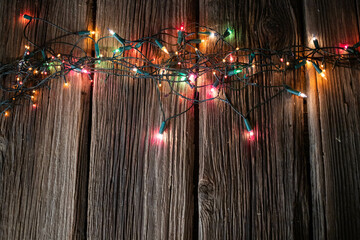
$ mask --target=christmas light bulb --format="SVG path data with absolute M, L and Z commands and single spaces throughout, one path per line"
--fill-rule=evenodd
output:
M 161 50 L 168 54 L 169 54 L 169 53 L 165 46 L 162 46 L 164 45 L 160 42 L 158 42 L 160 41 L 156 39 L 155 42 Z
M 132 71 L 136 73 L 138 70 L 135 66 L 133 69 L 132 67 Z
M 163 51 L 168 54 L 169 54 L 169 53 L 166 47 L 164 46 L 160 49 Z
M 284 62 L 284 59 L 282 58 L 279 59 L 281 60 L 279 61 Z
M 38 107 L 37 106 L 35 103 L 31 106 L 34 108 Z
M 213 32 L 211 32 L 209 36 L 211 38 L 215 38 L 215 33 Z
M 6 117 L 7 117 L 11 114 L 7 111 L 6 110 L 4 114 L 5 116 Z
M 223 36 L 223 38 L 225 38 L 231 35 L 232 33 L 232 31 L 228 28 L 227 28 L 224 33 Z
M 303 98 L 307 98 L 307 95 L 303 93 L 299 93 L 301 94 L 299 96 Z
M 81 72 L 84 73 L 88 74 L 89 73 L 86 69 L 82 69 Z
M 314 44 L 315 48 L 319 48 L 319 44 L 317 38 L 315 37 L 313 37 L 312 40 Z
M 307 98 L 307 95 L 299 91 L 293 89 L 288 86 L 285 86 L 286 91 L 294 95 L 299 96 L 303 98 Z
M 249 136 L 252 137 L 254 136 L 254 131 L 252 130 L 250 131 L 249 132 Z
M 196 75 L 194 74 L 190 74 L 188 78 L 190 82 L 190 83 L 194 85 L 195 83 Z
M 28 20 L 31 20 L 32 18 L 32 17 L 26 14 L 24 14 L 23 17 Z
M 114 30 L 109 29 L 110 34 L 118 41 L 123 45 L 125 45 L 125 39 L 121 38 L 118 34 L 113 31 Z
M 248 132 L 250 137 L 252 137 L 254 134 L 253 130 L 249 121 L 244 117 L 243 116 L 244 123 L 246 128 Z
M 164 121 L 163 121 L 160 127 L 159 134 L 158 132 L 157 138 L 160 140 L 164 139 L 163 138 L 163 132 L 164 134 L 165 126 L 166 122 Z

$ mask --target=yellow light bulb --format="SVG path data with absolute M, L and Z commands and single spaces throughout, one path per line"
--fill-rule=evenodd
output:
M 164 46 L 161 48 L 162 50 L 163 51 L 168 54 L 169 54 L 169 53 L 166 47 Z
M 64 87 L 68 87 L 69 83 L 68 85 L 68 82 L 65 82 L 64 85 Z

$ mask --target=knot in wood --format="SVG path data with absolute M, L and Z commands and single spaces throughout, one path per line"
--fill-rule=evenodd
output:
M 201 206 L 201 210 L 202 214 L 206 214 L 211 215 L 213 212 L 214 206 L 213 208 L 214 202 L 213 203 L 214 195 L 214 184 L 206 179 L 201 179 L 199 182 L 198 190 L 199 196 L 199 201 Z

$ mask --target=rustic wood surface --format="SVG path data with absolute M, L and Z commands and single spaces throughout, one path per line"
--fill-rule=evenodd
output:
M 249 115 L 249 119 L 254 123 L 255 139 L 249 141 L 242 119 L 221 102 L 211 102 L 204 106 L 200 106 L 200 161 L 199 196 L 200 226 L 199 233 L 200 239 L 240 239 L 244 238 L 263 239 L 277 239 L 310 238 L 309 220 L 310 216 L 309 195 L 310 186 L 307 175 L 307 161 L 304 143 L 306 136 L 304 122 L 304 101 L 288 94 L 284 94 Z M 229 26 L 237 30 L 230 42 L 242 48 L 246 46 L 279 49 L 290 45 L 301 44 L 301 32 L 298 26 L 302 23 L 301 5 L 286 1 L 243 1 L 239 2 L 235 1 L 200 1 L 200 9 L 207 9 L 200 13 L 200 23 L 215 26 L 223 31 Z M 274 90 L 265 89 L 252 91 L 228 92 L 229 100 L 244 112 L 261 100 L 275 94 Z M 286 77 L 285 82 L 302 90 L 305 86 L 304 75 L 300 70 Z M 264 74 L 258 78 L 260 83 L 277 85 L 285 81 L 280 74 Z
M 168 124 L 164 143 L 158 143 L 155 137 L 163 120 L 160 110 L 155 84 L 150 80 L 127 78 L 109 78 L 106 83 L 103 76 L 98 76 L 95 80 L 93 99 L 90 171 L 89 182 L 88 235 L 89 239 L 112 239 L 116 238 L 129 239 L 188 239 L 192 238 L 193 198 L 193 166 L 194 156 L 193 149 L 194 141 L 193 137 L 194 131 L 193 111 L 176 119 Z M 130 0 L 115 3 L 109 0 L 97 0 L 96 29 L 102 34 L 108 34 L 107 28 L 111 28 L 127 39 L 136 39 L 140 37 L 149 35 L 171 25 L 175 25 L 187 21 L 193 22 L 195 14 L 191 1 L 134 1 Z M 176 111 L 183 111 L 189 106 L 179 102 L 177 98 L 163 96 L 165 112 L 168 117 Z M 115 50 L 116 40 L 111 40 L 101 47 L 110 50 Z M 153 49 L 145 49 L 151 57 Z
M 96 74 L 93 89 L 87 79 L 75 74 L 70 78 L 70 88 L 64 89 L 61 81 L 51 83 L 51 91 L 45 90 L 38 96 L 38 109 L 32 110 L 30 104 L 17 107 L 7 119 L 0 118 L 0 239 L 357 239 L 360 234 L 360 170 L 359 71 L 326 67 L 328 80 L 319 79 L 311 67 L 305 68 L 287 75 L 284 80 L 279 74 L 263 74 L 258 80 L 264 83 L 286 83 L 306 92 L 309 97 L 305 100 L 284 94 L 251 113 L 249 117 L 254 125 L 255 139 L 250 142 L 244 132 L 243 121 L 221 101 L 203 104 L 168 124 L 164 142 L 159 144 L 154 138 L 162 120 L 154 83 L 149 80 L 113 77 L 104 82 L 104 76 Z M 25 41 L 21 32 L 25 22 L 20 19 L 20 12 L 45 18 L 72 31 L 95 28 L 99 35 L 107 34 L 107 28 L 113 29 L 128 40 L 151 34 L 165 27 L 196 22 L 223 31 L 229 26 L 236 31 L 230 41 L 237 46 L 281 48 L 293 44 L 311 44 L 310 39 L 316 34 L 321 45 L 353 44 L 359 41 L 359 22 L 360 2 L 348 0 L 337 1 L 319 0 L 289 1 L 261 0 L 228 0 L 112 1 L 108 0 L 22 1 L 0 1 L 0 53 L 0 62 L 7 62 L 21 55 Z M 228 93 L 228 97 L 240 109 L 246 112 L 250 106 L 275 93 L 274 89 L 248 92 Z M 54 37 L 58 32 L 39 23 L 30 26 L 31 36 L 39 42 Z M 188 108 L 184 102 L 161 94 L 167 116 Z M 110 51 L 117 43 L 110 39 L 102 47 Z M 211 50 L 212 42 L 200 45 L 203 51 Z M 91 55 L 92 44 L 83 43 Z M 206 92 L 200 90 L 200 98 L 206 97 Z M 149 56 L 157 52 L 149 47 Z M 202 81 L 212 81 L 210 76 Z
M 308 71 L 307 80 L 307 86 L 309 93 L 308 115 L 310 142 L 310 151 L 312 194 L 312 205 L 313 235 L 314 239 L 356 239 L 360 234 L 359 202 L 360 198 L 360 123 L 359 119 L 360 113 L 360 71 L 338 68 L 331 70 L 333 66 L 328 66 L 328 80 L 319 79 L 313 71 Z M 347 0 L 341 1 L 322 1 L 305 1 L 305 11 L 307 42 L 315 35 L 319 38 L 320 45 L 328 45 L 351 44 L 359 41 L 360 37 L 359 30 L 359 18 L 360 2 Z
M 79 178 L 82 174 L 81 162 L 88 159 L 88 138 L 90 91 L 90 85 L 88 79 L 77 76 L 70 76 L 70 88 L 64 89 L 62 80 L 50 83 L 51 91 L 45 90 L 41 92 L 37 98 L 38 107 L 33 110 L 30 103 L 25 102 L 23 106 L 16 107 L 7 120 L 1 117 L 0 148 L 0 239 L 69 239 L 76 235 L 86 219 L 86 212 L 81 211 L 77 201 L 82 198 L 79 193 L 83 191 L 80 187 L 85 179 Z M 23 35 L 23 28 L 26 22 L 20 15 L 25 13 L 45 18 L 73 31 L 88 28 L 86 1 L 79 0 L 53 1 L 0 1 L 0 15 L 2 21 L 0 25 L 1 35 L 0 41 L 1 61 L 5 62 L 13 60 L 23 54 L 25 42 Z M 39 23 L 32 23 L 30 27 L 30 35 L 34 41 L 40 43 L 61 34 L 53 28 Z

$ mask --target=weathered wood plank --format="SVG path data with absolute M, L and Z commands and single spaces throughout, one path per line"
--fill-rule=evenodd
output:
M 168 123 L 163 144 L 156 143 L 155 138 L 160 126 L 162 119 L 155 86 L 151 79 L 135 79 L 123 77 L 110 77 L 105 84 L 103 76 L 96 76 L 94 86 L 91 145 L 91 156 L 89 184 L 88 239 L 191 239 L 192 234 L 193 194 L 193 163 L 194 159 L 193 144 L 193 111 Z M 97 0 L 96 29 L 103 35 L 108 35 L 107 28 L 111 28 L 124 38 L 133 40 L 156 33 L 163 27 L 179 26 L 181 22 L 193 22 L 195 14 L 192 1 L 160 1 L 156 0 L 146 1 L 121 1 Z M 175 98 L 162 96 L 167 116 L 185 109 L 189 106 L 180 102 Z M 100 47 L 110 52 L 118 46 L 115 40 L 111 39 Z M 149 57 L 153 52 L 148 49 Z
M 310 237 L 309 186 L 307 171 L 307 156 L 304 144 L 306 140 L 304 103 L 302 99 L 284 94 L 252 113 L 250 117 L 254 125 L 255 141 L 249 141 L 241 118 L 221 102 L 209 103 L 200 106 L 200 152 L 199 203 L 200 239 L 305 239 Z M 224 31 L 228 26 L 235 30 L 235 37 L 230 41 L 240 47 L 268 47 L 277 49 L 294 44 L 301 44 L 301 4 L 289 0 L 275 1 L 211 1 L 201 0 L 200 5 L 200 23 Z M 239 93 L 227 92 L 230 99 L 236 106 L 245 111 L 260 100 L 275 94 L 274 90 L 265 89 Z M 304 72 L 298 71 L 286 76 L 286 82 L 298 89 L 304 90 Z M 258 79 L 264 84 L 274 84 L 283 82 L 279 74 L 264 74 Z M 205 99 L 206 93 L 202 92 L 200 96 Z
M 51 83 L 51 91 L 45 90 L 40 93 L 37 103 L 37 109 L 33 110 L 30 103 L 24 101 L 24 106 L 19 106 L 10 113 L 10 117 L 0 119 L 0 239 L 69 239 L 84 236 L 83 225 L 76 219 L 81 219 L 84 212 L 78 212 L 76 207 L 77 201 L 81 196 L 81 181 L 78 177 L 79 173 L 84 167 L 79 164 L 87 161 L 88 157 L 86 152 L 89 114 L 90 86 L 88 79 L 75 75 L 69 78 L 71 87 L 64 89 L 62 80 Z M 2 20 L 0 27 L 2 34 L 0 41 L 0 60 L 5 63 L 23 55 L 25 41 L 22 32 L 25 22 L 20 16 L 21 12 L 35 16 L 39 16 L 49 20 L 73 31 L 87 29 L 87 8 L 86 1 L 81 0 L 49 1 L 36 1 L 0 1 L 0 15 Z M 39 43 L 58 35 L 59 31 L 39 23 L 32 23 L 30 29 L 32 39 Z
M 360 234 L 360 220 L 359 216 L 360 196 L 360 164 L 359 160 L 360 150 L 360 124 L 359 120 L 360 112 L 360 71 L 338 68 L 332 70 L 332 66 L 326 66 L 327 81 L 318 76 L 311 67 L 307 76 L 307 87 L 309 95 L 308 108 L 309 131 L 310 137 L 311 178 L 312 194 L 312 203 L 313 209 L 312 214 L 314 239 L 357 239 Z M 352 45 L 359 41 L 359 2 L 347 0 L 341 1 L 320 1 L 306 0 L 304 3 L 307 40 L 309 44 L 314 34 L 322 46 L 342 46 L 346 44 Z

